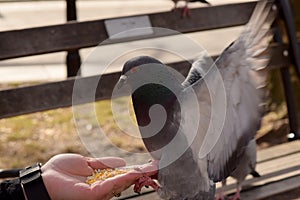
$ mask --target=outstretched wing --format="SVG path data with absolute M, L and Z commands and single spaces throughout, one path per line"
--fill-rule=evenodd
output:
M 264 0 L 258 2 L 250 19 L 244 30 L 236 41 L 226 48 L 215 63 L 215 67 L 205 62 L 199 60 L 194 63 L 187 78 L 182 84 L 188 89 L 192 87 L 197 94 L 200 108 L 200 121 L 199 132 L 203 141 L 198 141 L 194 142 L 201 145 L 201 149 L 196 149 L 198 145 L 194 145 L 195 152 L 199 151 L 200 159 L 207 155 L 209 178 L 215 181 L 219 181 L 227 177 L 236 166 L 240 156 L 243 152 L 245 147 L 254 136 L 260 125 L 266 94 L 265 89 L 267 72 L 266 67 L 269 61 L 267 50 L 271 36 L 270 28 L 276 16 L 276 7 L 270 2 Z M 208 134 L 204 135 L 203 131 Z M 197 79 L 198 76 L 201 80 Z

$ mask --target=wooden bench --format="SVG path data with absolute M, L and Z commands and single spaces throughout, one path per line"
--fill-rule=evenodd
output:
M 96 46 L 103 41 L 109 38 L 105 24 L 106 20 L 98 20 L 81 22 L 71 21 L 63 24 L 18 30 L 4 31 L 0 33 L 0 60 L 4 60 L 28 56 L 37 55 L 56 52 L 67 51 L 71 53 L 75 59 L 75 63 L 81 62 L 76 52 L 80 49 Z M 75 104 L 90 103 L 92 99 L 83 97 L 77 102 L 73 102 L 72 97 L 74 82 L 77 81 L 84 83 L 96 81 L 99 79 L 99 75 L 87 77 L 72 77 L 62 81 L 38 84 L 30 86 L 9 89 L 0 91 L 0 119 L 15 116 L 58 108 L 69 107 Z M 181 18 L 181 12 L 164 12 L 145 15 L 149 18 L 153 27 L 161 27 L 178 31 L 182 33 L 192 33 L 201 31 L 239 26 L 247 23 L 250 16 L 256 3 L 254 2 L 223 5 L 201 8 L 191 9 L 190 14 L 194 17 L 190 18 Z M 289 69 L 292 64 L 296 64 L 295 70 L 300 76 L 300 67 L 296 58 L 298 55 L 299 43 L 294 41 L 293 30 L 289 35 L 290 43 L 284 44 L 280 33 L 276 34 L 276 41 L 271 46 L 272 56 L 270 68 L 280 70 L 283 80 L 289 116 L 290 131 L 297 135 L 298 130 L 293 91 Z M 120 75 L 120 71 L 114 73 L 106 74 L 101 76 L 102 87 L 97 89 L 95 96 L 95 101 L 110 99 L 114 86 Z M 162 35 L 153 33 L 151 34 L 120 39 L 110 39 L 104 45 L 109 45 L 113 44 L 159 37 L 167 37 L 171 35 Z M 169 66 L 173 67 L 185 76 L 189 70 L 190 64 L 186 60 L 174 63 L 168 63 Z M 287 2 L 279 0 L 284 11 L 283 14 L 287 27 L 291 28 L 289 12 L 289 6 L 284 4 Z M 267 153 L 260 152 L 260 156 L 265 154 L 265 159 L 260 159 L 259 167 L 267 166 L 273 160 L 279 159 L 275 154 L 268 158 Z M 286 174 L 287 170 L 278 170 L 279 175 Z M 276 173 L 267 170 L 265 175 L 275 173 L 274 178 Z M 280 158 L 284 159 L 291 155 L 282 155 Z M 70 16 L 69 19 L 76 19 L 76 15 Z M 289 170 L 298 170 L 296 165 Z M 69 68 L 73 61 L 69 61 Z M 263 176 L 260 180 L 264 180 Z M 290 178 L 283 178 L 287 180 Z
M 300 187 L 300 141 L 299 140 L 279 145 L 258 151 L 257 156 L 258 158 L 257 169 L 262 176 L 258 178 L 253 178 L 249 175 L 244 183 L 243 189 L 241 194 L 242 200 L 254 200 L 262 199 L 276 195 L 280 193 L 286 192 Z M 156 193 L 151 190 L 143 190 L 142 195 L 133 194 L 131 188 L 120 197 L 115 199 L 123 199 L 146 200 L 159 200 L 161 199 Z M 235 193 L 236 189 L 236 184 L 235 180 L 229 177 L 227 180 L 227 186 L 223 188 L 224 192 L 230 196 Z M 217 184 L 217 192 L 219 191 L 221 184 Z

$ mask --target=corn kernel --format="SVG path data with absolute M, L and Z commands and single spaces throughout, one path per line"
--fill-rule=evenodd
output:
M 87 177 L 86 182 L 86 183 L 90 185 L 99 180 L 103 181 L 109 178 L 111 178 L 118 175 L 126 173 L 130 171 L 130 169 L 97 169 L 96 171 L 95 169 L 92 175 Z

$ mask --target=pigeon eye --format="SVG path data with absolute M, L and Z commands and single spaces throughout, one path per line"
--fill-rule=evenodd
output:
M 130 70 L 131 73 L 135 73 L 139 70 L 137 69 L 139 68 L 135 67 L 131 69 Z

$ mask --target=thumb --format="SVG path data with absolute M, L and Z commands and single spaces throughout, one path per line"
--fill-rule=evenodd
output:
M 103 157 L 101 158 L 87 158 L 88 165 L 93 169 L 98 169 L 113 168 L 122 167 L 126 165 L 126 163 L 124 159 L 116 157 Z

